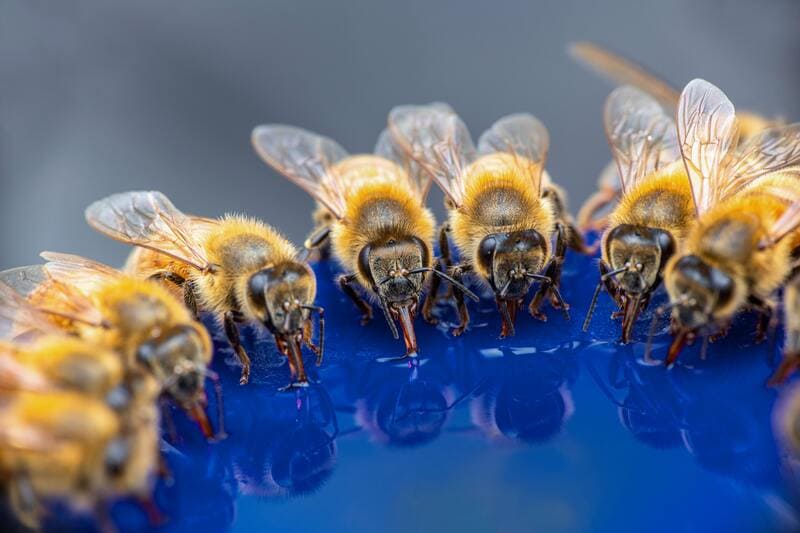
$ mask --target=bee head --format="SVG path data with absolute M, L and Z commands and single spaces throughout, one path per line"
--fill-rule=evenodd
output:
M 368 245 L 363 248 L 359 254 L 358 265 L 361 275 L 370 281 L 381 299 L 391 307 L 400 307 L 406 305 L 412 305 L 417 302 L 425 277 L 425 272 L 420 270 L 429 266 L 430 260 L 430 252 L 427 245 L 416 236 L 406 238 L 391 238 L 380 244 Z
M 480 242 L 478 252 L 478 261 L 480 269 L 488 273 L 488 280 L 496 294 L 502 298 L 513 299 L 519 299 L 524 297 L 532 282 L 532 275 L 538 273 L 544 266 L 547 253 L 547 242 L 537 230 L 524 230 L 515 232 L 490 234 Z
M 158 334 L 140 345 L 137 351 L 137 359 L 155 375 L 165 393 L 183 407 L 188 408 L 198 403 L 205 402 L 204 380 L 206 371 L 206 362 L 210 360 L 210 341 L 207 333 L 196 324 L 182 324 L 174 327 Z
M 612 270 L 620 270 L 616 277 L 617 281 L 624 292 L 631 295 L 642 294 L 653 290 L 661 280 L 663 270 L 668 260 L 675 253 L 675 242 L 671 234 L 665 230 L 625 224 L 621 224 L 612 229 L 606 238 L 605 249 L 609 264 Z
M 260 270 L 250 277 L 247 284 L 245 298 L 246 302 L 245 307 L 248 312 L 260 321 L 273 333 L 288 335 L 300 332 L 308 317 L 307 306 L 313 305 L 316 289 L 316 280 L 313 272 L 307 264 L 291 261 Z
M 694 330 L 710 324 L 715 316 L 737 306 L 736 302 L 742 298 L 736 296 L 744 292 L 730 275 L 715 267 L 711 266 L 695 255 L 685 255 L 668 266 L 667 289 L 673 306 L 672 315 L 677 324 L 685 329 Z

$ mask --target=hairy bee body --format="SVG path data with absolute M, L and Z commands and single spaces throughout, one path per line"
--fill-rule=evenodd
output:
M 393 239 L 415 236 L 428 246 L 427 252 L 428 262 L 418 266 L 431 267 L 432 251 L 428 243 L 432 242 L 435 229 L 435 223 L 432 213 L 420 204 L 419 199 L 407 185 L 407 181 L 401 175 L 405 172 L 394 163 L 381 157 L 365 155 L 349 157 L 333 167 L 347 186 L 345 213 L 343 219 L 333 223 L 331 238 L 333 253 L 345 269 L 356 274 L 359 283 L 364 287 L 373 287 L 375 280 L 366 279 L 367 274 L 359 265 L 359 254 L 366 245 L 384 244 Z
M 619 203 L 609 215 L 609 228 L 625 225 L 647 228 L 655 228 L 669 232 L 678 244 L 683 241 L 695 219 L 695 211 L 689 181 L 682 161 L 678 161 L 657 172 L 653 175 L 636 183 L 634 187 L 620 198 Z M 609 256 L 608 238 L 611 232 L 606 230 L 601 241 L 601 251 L 604 260 L 613 268 L 617 268 Z
M 719 204 L 713 209 L 704 214 L 687 237 L 683 253 L 675 256 L 667 265 L 665 278 L 669 294 L 677 294 L 681 291 L 675 284 L 675 277 L 672 272 L 680 259 L 687 255 L 696 256 L 706 264 L 727 274 L 739 288 L 734 288 L 733 295 L 724 306 L 715 309 L 715 318 L 728 319 L 747 302 L 748 295 L 766 301 L 770 296 L 784 281 L 790 272 L 792 251 L 800 244 L 800 232 L 796 231 L 788 237 L 765 249 L 760 249 L 759 244 L 767 237 L 769 229 L 789 207 L 789 202 L 767 191 L 772 188 L 796 191 L 800 196 L 800 181 L 794 176 L 784 173 L 776 173 L 759 179 L 739 194 Z
M 535 230 L 544 238 L 544 253 L 540 267 L 546 263 L 552 254 L 551 237 L 555 229 L 556 217 L 556 206 L 545 194 L 541 195 L 531 187 L 529 174 L 520 171 L 519 165 L 510 153 L 496 153 L 480 157 L 465 170 L 465 192 L 463 205 L 458 209 L 449 209 L 449 220 L 454 242 L 481 278 L 488 278 L 492 275 L 478 257 L 481 241 L 490 234 Z M 543 177 L 543 189 L 550 180 Z

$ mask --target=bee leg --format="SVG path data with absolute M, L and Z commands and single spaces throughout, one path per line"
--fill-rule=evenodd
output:
M 185 306 L 189 309 L 195 319 L 199 321 L 200 320 L 197 302 L 196 292 L 194 283 L 190 281 L 186 281 L 183 285 L 183 294 L 184 302 Z
M 330 255 L 330 242 L 329 238 L 331 230 L 331 226 L 320 226 L 313 231 L 304 242 L 305 249 L 309 251 L 316 250 L 318 251 L 318 259 L 323 260 L 328 259 Z
M 357 279 L 355 274 L 341 275 L 338 280 L 340 287 L 345 294 L 349 297 L 362 313 L 361 322 L 362 325 L 366 325 L 372 318 L 373 314 L 371 305 L 362 297 L 358 294 L 351 284 Z
M 583 235 L 573 222 L 569 220 L 565 220 L 561 223 L 566 226 L 567 242 L 568 247 L 582 254 L 590 255 L 595 253 L 598 249 L 598 245 L 588 246 Z
M 180 439 L 177 432 L 171 412 L 169 401 L 163 395 L 159 400 L 160 408 L 163 421 L 164 419 L 164 424 L 167 430 L 167 435 L 168 441 L 172 444 L 178 443 Z
M 240 379 L 240 384 L 247 384 L 250 376 L 250 359 L 241 344 L 239 331 L 232 311 L 227 311 L 223 316 L 224 331 L 229 342 L 234 350 L 242 365 L 242 369 Z
M 166 524 L 167 520 L 165 516 L 154 500 L 151 494 L 143 495 L 141 494 L 136 496 L 136 500 L 146 515 L 149 523 L 152 526 L 158 526 Z
M 39 503 L 38 498 L 27 474 L 23 472 L 15 477 L 8 487 L 10 503 L 11 509 L 16 517 L 27 527 L 38 531 L 41 527 L 41 517 L 43 510 Z
M 433 315 L 433 310 L 438 300 L 439 300 L 438 293 L 441 283 L 441 278 L 434 274 L 431 278 L 431 284 L 424 301 L 421 311 L 424 320 L 431 324 L 438 324 L 438 319 Z M 435 268 L 439 269 L 440 271 L 444 269 L 441 259 L 439 260 Z
M 311 320 L 306 320 L 303 326 L 303 341 L 306 346 L 315 354 L 317 358 L 316 363 L 318 367 L 321 364 L 323 355 L 321 348 L 317 345 L 313 343 L 313 324 Z
M 759 343 L 765 340 L 770 329 L 771 321 L 775 305 L 768 301 L 755 296 L 750 296 L 748 300 L 749 305 L 759 313 L 759 319 L 757 325 L 755 337 L 755 342 Z
M 451 231 L 449 223 L 445 222 L 440 226 L 439 235 L 439 254 L 442 265 L 442 271 L 446 273 L 449 272 L 453 265 L 451 248 L 450 247 L 449 235 Z M 450 299 L 453 295 L 453 287 L 448 284 L 443 299 Z
M 469 324 L 470 318 L 464 297 L 464 293 L 456 288 L 452 288 L 454 295 L 459 316 L 459 325 L 452 330 L 452 335 L 459 336 L 464 333 Z M 468 271 L 469 267 L 465 265 L 459 265 L 453 269 L 453 278 L 460 283 L 464 272 Z

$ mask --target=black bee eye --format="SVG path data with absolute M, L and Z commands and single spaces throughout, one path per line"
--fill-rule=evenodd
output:
M 262 308 L 266 308 L 265 291 L 270 281 L 270 272 L 263 270 L 252 275 L 248 283 L 248 297 L 255 306 Z
M 487 271 L 491 272 L 493 265 L 492 265 L 495 252 L 497 248 L 497 239 L 495 235 L 489 235 L 483 239 L 479 245 L 478 252 L 478 259 L 481 266 Z

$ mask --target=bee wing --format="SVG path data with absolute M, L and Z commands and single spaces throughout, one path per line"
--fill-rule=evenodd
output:
M 394 162 L 399 166 L 404 169 L 409 180 L 409 184 L 415 195 L 419 197 L 421 204 L 424 204 L 432 182 L 431 176 L 426 172 L 413 160 L 405 155 L 401 148 L 394 140 L 388 128 L 385 128 L 379 136 L 374 149 L 374 154 Z
M 104 323 L 102 315 L 96 306 L 78 284 L 56 279 L 49 272 L 46 265 L 31 265 L 0 272 L 0 284 L 13 290 L 3 292 L 2 297 L 0 322 L 4 321 L 9 331 L 16 332 L 15 337 L 31 332 L 52 332 L 53 328 L 44 316 L 53 315 L 96 326 L 100 326 Z M 97 283 L 96 279 L 88 279 L 92 283 Z
M 39 372 L 33 368 L 20 362 L 17 358 L 17 348 L 12 344 L 0 342 L 0 389 L 5 390 L 23 390 L 41 392 L 46 391 L 49 387 L 49 381 Z
M 464 197 L 464 169 L 475 157 L 476 151 L 467 127 L 449 106 L 439 103 L 418 106 L 398 106 L 391 110 L 388 119 L 388 129 L 396 145 L 438 184 L 456 206 L 462 205 Z
M 736 145 L 737 133 L 735 111 L 734 106 L 723 92 L 711 83 L 701 79 L 695 79 L 688 83 L 681 95 L 677 114 L 679 145 L 690 182 L 695 205 L 698 215 L 706 211 L 720 200 L 725 186 L 725 175 L 723 169 L 732 147 Z
M 671 112 L 677 107 L 681 93 L 666 82 L 649 72 L 641 66 L 595 44 L 586 42 L 578 42 L 570 45 L 568 51 L 571 56 L 585 66 L 618 85 L 628 85 L 636 87 L 653 97 L 665 108 Z
M 509 153 L 516 159 L 520 167 L 529 171 L 533 187 L 537 192 L 541 191 L 541 178 L 549 147 L 549 134 L 545 126 L 534 116 L 526 113 L 519 113 L 506 116 L 498 120 L 486 131 L 480 137 L 478 143 L 478 154 L 483 155 L 499 152 Z
M 760 243 L 760 248 L 765 248 L 773 245 L 800 227 L 800 195 L 794 187 L 782 187 L 778 185 L 774 185 L 759 190 L 775 196 L 787 202 L 789 206 L 770 228 L 768 228 L 767 235 Z
M 166 196 L 157 191 L 132 191 L 112 195 L 90 205 L 85 212 L 86 220 L 92 227 L 115 240 L 151 249 L 168 255 L 199 270 L 205 270 L 209 267 L 207 256 L 192 231 L 191 218 L 177 209 Z
M 677 141 L 675 123 L 654 99 L 635 87 L 625 86 L 615 89 L 607 98 L 604 109 L 604 126 L 613 157 L 616 163 L 623 195 L 634 183 L 678 158 Z
M 760 132 L 738 147 L 733 160 L 725 169 L 726 181 L 722 184 L 721 197 L 727 197 L 739 191 L 754 180 L 764 175 L 783 170 L 800 164 L 800 122 L 791 125 L 769 128 Z
M 39 312 L 34 306 L 30 304 L 20 292 L 20 288 L 5 281 L 10 278 L 13 284 L 13 278 L 22 278 L 23 271 L 26 267 L 0 272 L 0 339 L 17 339 L 24 336 L 44 334 L 54 334 L 59 332 L 43 313 Z
M 345 196 L 346 188 L 332 168 L 334 164 L 348 156 L 347 152 L 337 143 L 331 139 L 296 127 L 281 125 L 263 125 L 255 128 L 252 133 L 252 143 L 257 153 L 264 161 L 308 193 L 338 218 L 343 218 L 345 210 Z

